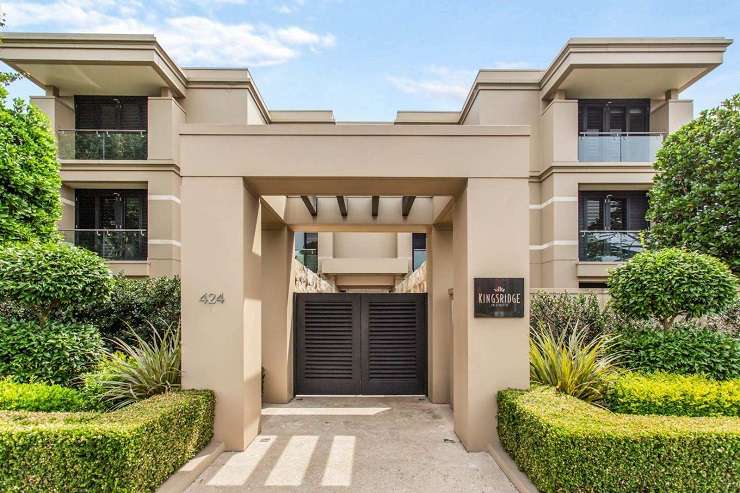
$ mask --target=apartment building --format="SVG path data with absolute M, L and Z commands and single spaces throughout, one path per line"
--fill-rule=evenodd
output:
M 337 123 L 331 111 L 280 111 L 269 109 L 247 69 L 179 68 L 152 36 L 130 35 L 4 33 L 0 58 L 46 90 L 32 102 L 47 114 L 57 138 L 63 185 L 64 216 L 59 226 L 69 241 L 101 253 L 113 268 L 132 276 L 181 275 L 183 280 L 183 382 L 186 387 L 209 387 L 217 392 L 216 434 L 231 450 L 246 447 L 259 428 L 260 368 L 266 367 L 265 396 L 270 402 L 285 402 L 308 387 L 322 361 L 302 339 L 310 331 L 309 297 L 293 306 L 291 263 L 295 256 L 348 292 L 387 290 L 426 259 L 428 292 L 410 327 L 421 327 L 418 338 L 408 337 L 389 361 L 414 361 L 406 376 L 372 373 L 372 304 L 382 300 L 361 293 L 314 306 L 318 312 L 361 305 L 371 321 L 351 329 L 364 342 L 348 348 L 352 360 L 345 376 L 335 373 L 316 384 L 330 392 L 340 388 L 328 384 L 346 378 L 345 388 L 357 392 L 413 388 L 437 402 L 454 402 L 455 428 L 468 450 L 484 450 L 495 432 L 493 398 L 499 388 L 528 386 L 527 333 L 528 291 L 535 288 L 602 287 L 609 268 L 639 252 L 655 155 L 665 136 L 693 118 L 693 104 L 679 95 L 720 64 L 731 40 L 723 38 L 581 38 L 568 40 L 548 67 L 538 70 L 480 70 L 459 112 L 399 111 L 394 121 L 381 124 Z M 401 326 L 401 306 L 389 300 L 383 309 Z M 490 299 L 514 300 L 515 306 L 480 306 Z M 411 344 L 413 353 L 399 352 Z

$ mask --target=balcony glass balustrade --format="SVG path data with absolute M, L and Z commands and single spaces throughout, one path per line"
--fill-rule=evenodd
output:
M 580 231 L 579 246 L 579 257 L 581 261 L 592 262 L 614 262 L 625 261 L 641 251 L 642 252 L 641 235 L 645 231 L 592 230 Z
M 299 249 L 298 251 L 297 249 L 294 257 L 306 267 L 312 271 L 316 273 L 318 272 L 318 253 L 317 249 Z
M 98 160 L 147 160 L 147 130 L 84 130 L 76 129 L 74 130 L 57 130 L 57 137 L 59 159 Z
M 656 154 L 663 142 L 664 134 L 660 133 L 630 132 L 601 133 L 595 132 L 581 132 L 578 138 L 578 159 L 582 162 L 651 162 L 655 161 Z
M 70 230 L 61 230 L 65 242 L 91 250 L 107 260 L 147 260 L 147 229 L 72 229 Z

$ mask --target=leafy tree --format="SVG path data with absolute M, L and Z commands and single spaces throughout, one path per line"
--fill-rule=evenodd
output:
M 60 242 L 54 243 L 31 242 L 24 244 L 6 244 L 0 248 L 0 301 L 10 301 L 21 305 L 36 319 L 43 324 L 48 320 L 50 314 L 60 307 L 106 301 L 109 297 L 112 283 L 112 276 L 104 260 L 95 253 Z
M 688 319 L 721 312 L 732 305 L 736 298 L 737 279 L 722 261 L 712 256 L 675 248 L 641 252 L 633 257 L 625 264 L 610 272 L 608 282 L 612 306 L 620 313 L 639 320 L 654 319 L 661 323 L 664 329 L 671 328 L 677 317 L 682 316 Z
M 649 194 L 650 204 L 647 216 L 651 223 L 650 233 L 647 239 L 648 246 L 652 248 L 679 247 L 711 254 L 725 261 L 736 274 L 740 274 L 740 93 L 723 102 L 719 107 L 702 112 L 699 117 L 668 136 L 658 153 L 655 165 L 657 173 L 653 187 Z

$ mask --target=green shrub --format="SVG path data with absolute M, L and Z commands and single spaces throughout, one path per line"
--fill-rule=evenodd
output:
M 717 381 L 698 375 L 677 375 L 665 373 L 643 374 L 628 372 L 616 377 L 609 387 L 606 400 L 607 407 L 615 412 L 630 414 L 646 414 L 684 416 L 740 416 L 740 380 Z
M 79 384 L 79 377 L 84 373 L 92 370 L 103 353 L 102 341 L 97 330 L 89 325 L 70 325 L 57 322 L 47 322 L 43 324 L 33 321 L 11 321 L 0 319 L 0 377 L 9 376 L 19 382 L 30 382 L 34 381 L 71 386 Z
M 90 251 L 63 243 L 8 244 L 0 247 L 0 300 L 10 300 L 28 309 L 41 322 L 46 321 L 51 313 L 60 307 L 100 302 L 108 298 L 111 284 L 111 274 L 103 259 Z
M 670 330 L 662 330 L 658 328 L 648 328 L 640 330 L 618 329 L 620 334 L 612 349 L 621 354 L 620 365 L 628 369 L 649 373 L 659 371 L 680 374 L 702 374 L 714 379 L 721 380 L 740 378 L 740 339 L 726 333 L 688 323 L 680 323 Z
M 644 251 L 632 257 L 629 261 L 613 270 L 609 274 L 608 283 L 612 306 L 620 313 L 633 318 L 643 320 L 652 318 L 660 322 L 665 329 L 670 328 L 677 317 L 694 318 L 721 312 L 732 305 L 736 298 L 737 280 L 728 267 L 718 259 L 711 256 L 674 248 L 655 251 Z
M 70 306 L 58 314 L 59 318 L 68 321 L 90 323 L 96 326 L 107 343 L 115 339 L 121 339 L 128 343 L 136 343 L 134 332 L 146 340 L 152 335 L 150 324 L 160 329 L 179 324 L 180 318 L 180 279 L 176 277 L 156 277 L 144 279 L 132 279 L 114 275 L 110 296 L 107 300 Z
M 530 335 L 533 335 L 535 330 L 541 326 L 547 327 L 557 335 L 561 332 L 577 326 L 586 332 L 586 338 L 590 339 L 608 330 L 611 319 L 610 314 L 599 306 L 596 296 L 579 294 L 575 295 L 564 293 L 551 293 L 539 291 L 532 294 L 530 301 Z
M 103 382 L 110 381 L 114 375 L 114 369 L 118 364 L 117 360 L 128 358 L 120 352 L 115 352 L 102 357 L 93 371 L 83 374 L 81 378 L 82 382 L 80 390 L 84 395 L 88 403 L 91 410 L 104 411 L 110 410 L 110 405 L 105 399 L 105 395 L 106 389 Z
M 614 354 L 607 354 L 612 338 L 604 334 L 597 335 L 589 341 L 586 340 L 587 331 L 578 327 L 565 331 L 561 331 L 558 336 L 551 330 L 541 326 L 530 338 L 530 378 L 534 382 L 552 386 L 561 392 L 591 402 L 601 401 L 604 396 L 607 378 L 613 370 L 615 361 L 619 358 Z
M 530 391 L 506 390 L 498 393 L 498 434 L 504 448 L 541 492 L 575 492 L 626 493 L 656 491 L 681 493 L 686 492 L 735 492 L 740 490 L 740 469 L 737 464 L 740 453 L 740 420 L 732 417 L 700 417 L 644 416 L 616 414 L 547 388 L 537 388 Z
M 0 243 L 11 241 L 28 241 L 34 239 L 50 240 L 58 235 L 56 222 L 61 216 L 60 188 L 61 182 L 55 144 L 48 120 L 39 109 L 18 99 L 11 104 L 7 104 L 7 90 L 0 84 Z M 0 82 L 8 81 L 7 74 L 1 74 Z
M 164 329 L 161 333 L 152 326 L 151 343 L 136 335 L 137 345 L 130 345 L 121 340 L 117 340 L 122 356 L 113 356 L 107 361 L 105 370 L 107 374 L 97 381 L 102 389 L 101 399 L 110 408 L 117 409 L 161 393 L 165 393 L 180 387 L 181 367 L 180 329 L 178 325 Z
M 82 413 L 70 414 L 9 412 L 0 412 L 0 492 L 55 492 L 126 491 L 135 492 L 153 491 L 174 472 L 208 444 L 213 435 L 214 397 L 210 391 L 181 391 L 157 396 L 112 413 Z
M 88 410 L 88 403 L 84 395 L 79 391 L 57 385 L 50 385 L 39 383 L 17 383 L 9 379 L 0 380 L 0 410 L 14 410 L 56 412 L 62 411 L 69 412 Z

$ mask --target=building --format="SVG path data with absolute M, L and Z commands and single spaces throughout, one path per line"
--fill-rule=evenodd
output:
M 60 226 L 69 240 L 102 253 L 114 268 L 135 276 L 181 274 L 183 282 L 183 382 L 186 387 L 211 387 L 217 394 L 216 434 L 231 450 L 246 447 L 259 428 L 261 366 L 266 368 L 265 397 L 272 402 L 288 401 L 311 373 L 304 364 L 310 348 L 299 341 L 309 329 L 307 299 L 293 303 L 291 275 L 296 233 L 303 253 L 316 256 L 317 269 L 348 290 L 384 290 L 412 269 L 413 233 L 426 235 L 427 286 L 421 336 L 413 345 L 423 391 L 435 402 L 454 404 L 455 429 L 468 450 L 483 450 L 495 435 L 495 392 L 502 388 L 528 386 L 527 334 L 528 290 L 538 288 L 599 287 L 609 268 L 639 250 L 639 232 L 645 228 L 646 193 L 653 177 L 652 161 L 665 135 L 693 118 L 692 102 L 680 99 L 681 92 L 720 64 L 730 40 L 723 38 L 582 38 L 569 40 L 544 70 L 481 70 L 459 112 L 399 111 L 395 121 L 382 124 L 345 124 L 335 122 L 331 111 L 270 111 L 246 69 L 179 68 L 152 36 L 4 33 L 0 58 L 47 90 L 32 101 L 48 115 L 58 140 L 63 184 L 64 217 Z M 349 353 L 348 380 L 367 383 L 367 335 L 349 318 Z M 367 306 L 374 298 L 358 294 L 330 306 Z M 401 318 L 390 308 L 384 311 L 395 322 Z M 341 316 L 318 309 L 324 319 Z M 505 307 L 490 305 L 492 299 L 504 300 Z

